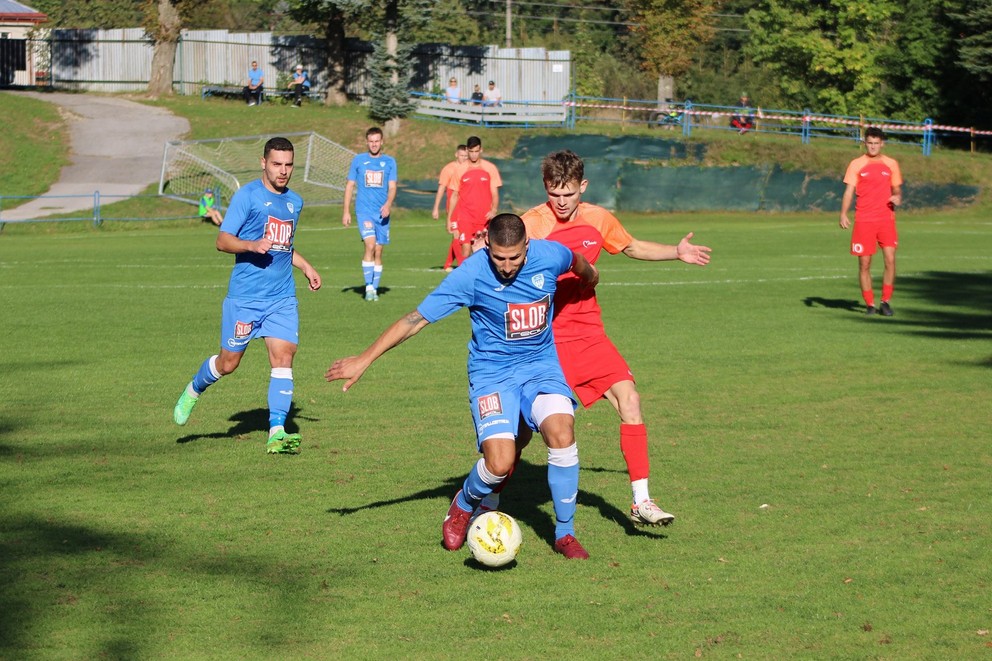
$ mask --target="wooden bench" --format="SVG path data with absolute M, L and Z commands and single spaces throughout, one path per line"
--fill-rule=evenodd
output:
M 545 125 L 550 124 L 564 126 L 567 119 L 567 108 L 559 103 L 527 102 L 507 102 L 499 106 L 488 106 L 465 103 L 456 104 L 436 99 L 420 98 L 416 99 L 417 107 L 414 114 L 422 115 L 456 123 L 469 123 L 487 127 Z
M 244 86 L 218 85 L 206 85 L 201 88 L 201 99 L 205 99 L 209 96 L 219 96 L 243 99 Z M 263 93 L 260 98 L 260 102 L 264 102 L 266 98 L 279 98 L 290 100 L 294 99 L 294 92 L 290 89 L 277 89 L 263 88 Z M 317 102 L 322 101 L 323 94 L 311 87 L 310 90 L 304 93 L 304 97 Z

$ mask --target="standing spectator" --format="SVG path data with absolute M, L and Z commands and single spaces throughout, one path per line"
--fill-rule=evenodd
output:
M 446 197 L 446 218 L 450 215 L 451 207 L 451 199 L 453 192 L 451 186 L 452 182 L 460 171 L 461 166 L 468 160 L 468 149 L 465 144 L 461 144 L 456 147 L 455 160 L 444 166 L 439 176 L 439 183 L 431 216 L 436 220 L 440 217 L 439 208 L 442 197 Z M 455 228 L 447 233 L 452 235 L 444 266 L 445 272 L 451 272 L 452 264 L 456 262 L 460 264 L 461 260 L 461 251 L 456 224 Z
M 747 131 L 754 128 L 754 114 L 749 97 L 746 92 L 741 94 L 739 101 L 736 107 L 738 109 L 737 114 L 733 115 L 730 123 L 731 127 L 738 129 L 738 133 L 742 135 Z
M 488 84 L 488 88 L 483 95 L 483 106 L 501 106 L 502 100 L 501 91 L 495 85 L 494 81 L 490 80 Z
M 594 291 L 581 287 L 573 277 L 566 274 L 559 281 L 554 300 L 555 313 L 552 324 L 558 356 L 567 381 L 585 408 L 605 398 L 619 415 L 619 446 L 627 467 L 632 497 L 629 513 L 631 521 L 639 525 L 668 525 L 676 518 L 658 506 L 650 496 L 648 483 L 650 470 L 647 432 L 633 375 L 627 363 L 607 335 Z M 559 241 L 595 265 L 604 249 L 609 254 L 621 253 L 632 259 L 650 261 L 674 261 L 703 266 L 709 262 L 710 247 L 691 245 L 691 232 L 675 246 L 635 239 L 612 213 L 601 207 L 580 201 L 589 182 L 584 178 L 584 164 L 580 157 L 569 149 L 548 154 L 541 167 L 547 201 L 523 214 L 529 238 Z M 484 509 L 497 509 L 498 489 L 480 506 Z
M 456 78 L 452 77 L 449 81 L 449 85 L 444 91 L 445 100 L 450 103 L 458 104 L 462 103 L 460 87 Z
M 293 386 L 292 366 L 298 343 L 298 306 L 292 268 L 301 269 L 312 292 L 321 288 L 321 276 L 294 248 L 294 237 L 303 204 L 302 197 L 287 187 L 294 167 L 294 147 L 288 139 L 277 137 L 266 141 L 261 162 L 262 176 L 239 189 L 233 196 L 216 241 L 217 250 L 235 255 L 235 263 L 223 304 L 219 353 L 204 360 L 180 396 L 174 408 L 174 423 L 185 425 L 194 407 L 206 389 L 238 368 L 250 341 L 257 337 L 264 338 L 271 368 L 268 391 L 269 429 L 266 453 L 297 453 L 301 440 L 300 433 L 286 433 L 284 426 L 292 404 Z
M 475 84 L 474 89 L 471 96 L 472 104 L 478 106 L 483 104 L 484 96 L 479 84 Z
M 352 192 L 358 190 L 355 194 L 355 213 L 360 236 L 364 244 L 364 251 L 361 265 L 365 283 L 365 301 L 378 301 L 378 290 L 382 273 L 382 248 L 390 242 L 390 218 L 391 206 L 396 196 L 397 178 L 397 166 L 394 158 L 382 153 L 383 135 L 381 128 L 373 127 L 366 130 L 367 153 L 356 155 L 352 160 L 344 193 L 342 224 L 346 227 L 351 223 L 350 207 Z
M 449 231 L 457 232 L 463 260 L 472 253 L 472 243 L 477 233 L 484 231 L 490 219 L 496 215 L 499 204 L 499 189 L 502 185 L 500 173 L 494 164 L 482 158 L 482 143 L 479 137 L 473 136 L 467 139 L 468 160 L 462 167 L 456 178 L 451 181 L 452 194 L 449 205 L 448 224 Z
M 223 218 L 220 212 L 215 207 L 216 202 L 212 188 L 207 188 L 201 197 L 199 203 L 199 215 L 203 221 L 211 222 L 218 227 L 222 224 Z
M 444 548 L 453 551 L 463 546 L 473 510 L 507 476 L 516 455 L 515 438 L 524 431 L 539 430 L 547 447 L 547 476 L 555 517 L 554 550 L 569 559 L 586 559 L 590 556 L 574 536 L 579 480 L 579 456 L 574 434 L 574 403 L 558 362 L 551 330 L 552 301 L 559 276 L 570 271 L 583 286 L 594 287 L 599 274 L 584 257 L 553 241 L 528 241 L 522 220 L 514 214 L 501 214 L 493 219 L 485 249 L 472 256 L 450 275 L 413 310 L 394 322 L 362 354 L 334 361 L 325 373 L 326 381 L 344 380 L 344 392 L 354 385 L 376 359 L 425 328 L 466 306 L 472 328 L 468 358 L 469 395 L 481 458 L 474 465 L 450 505 L 441 528 Z
M 261 103 L 264 90 L 264 75 L 257 62 L 253 60 L 247 74 L 248 83 L 244 88 L 243 92 L 246 102 L 250 107 Z
M 842 200 L 840 227 L 845 230 L 851 225 L 848 214 L 853 198 L 857 195 L 850 253 L 858 257 L 859 283 L 866 306 L 866 315 L 876 314 L 871 272 L 872 257 L 879 245 L 882 249 L 884 264 L 881 301 L 879 312 L 884 316 L 892 316 L 893 312 L 889 302 L 893 293 L 896 274 L 895 255 L 898 243 L 895 219 L 895 207 L 901 205 L 901 186 L 903 182 L 898 161 L 881 154 L 884 144 L 884 131 L 876 126 L 866 129 L 864 142 L 867 153 L 851 161 L 844 176 L 846 187 Z
M 294 92 L 294 107 L 301 107 L 303 95 L 309 93 L 310 83 L 307 73 L 304 69 L 302 64 L 297 64 L 291 81 L 287 87 Z

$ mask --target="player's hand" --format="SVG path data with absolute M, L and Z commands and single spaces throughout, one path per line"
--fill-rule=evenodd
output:
M 843 229 L 849 229 L 850 223 L 847 213 L 842 213 L 840 217 L 839 226 Z
M 391 209 L 390 210 L 390 205 L 386 204 L 381 207 L 380 212 L 380 218 L 385 219 L 389 218 Z
M 471 245 L 473 254 L 486 247 L 486 242 L 488 234 L 487 229 L 483 229 L 476 232 L 473 238 Z
M 265 254 L 271 249 L 273 242 L 270 238 L 264 237 L 256 241 L 252 242 L 252 252 L 260 254 Z
M 704 265 L 709 264 L 711 248 L 706 246 L 699 246 L 689 243 L 694 234 L 690 232 L 682 239 L 676 247 L 678 258 L 685 263 L 699 265 Z
M 439 219 L 439 212 L 438 208 L 435 207 L 432 211 L 432 219 L 437 220 Z
M 359 380 L 364 373 L 365 369 L 361 367 L 358 357 L 353 356 L 334 361 L 325 373 L 325 380 L 329 382 L 337 380 L 346 380 L 342 387 L 342 392 L 347 392 L 352 385 Z
M 304 274 L 308 281 L 310 290 L 315 291 L 319 290 L 322 284 L 322 279 L 318 272 L 311 268 L 309 270 L 305 270 Z
M 350 226 L 351 220 L 351 216 L 349 212 L 345 212 L 342 216 L 342 225 L 346 227 Z
M 896 207 L 901 205 L 901 194 L 894 194 L 889 198 L 889 202 L 892 207 Z

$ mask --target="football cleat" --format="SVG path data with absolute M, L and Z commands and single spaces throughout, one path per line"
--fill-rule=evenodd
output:
M 452 501 L 443 523 L 442 528 L 443 545 L 448 550 L 454 551 L 462 547 L 466 539 L 468 527 L 472 516 L 472 512 L 468 512 L 460 508 L 457 503 L 458 497 L 461 493 L 460 489 Z
M 879 311 L 882 316 L 893 316 L 893 311 L 888 301 L 883 301 L 880 306 Z
M 876 310 L 875 306 L 871 305 L 867 306 L 867 307 L 865 311 L 865 315 L 867 316 L 871 316 L 876 314 Z
M 183 391 L 174 408 L 174 420 L 177 425 L 185 425 L 187 422 L 191 413 L 197 402 L 198 398 L 193 397 L 188 394 L 188 387 L 183 389 Z
M 558 553 L 563 555 L 569 559 L 587 559 L 590 557 L 588 553 L 573 535 L 569 534 L 555 541 L 554 546 L 554 550 Z
M 376 296 L 374 291 L 371 287 L 367 287 L 365 293 L 364 297 L 366 301 L 371 301 L 375 300 L 375 296 Z
M 266 445 L 266 452 L 269 454 L 298 454 L 302 438 L 300 434 L 288 434 L 283 430 L 279 430 L 270 436 Z
M 651 499 L 647 499 L 638 504 L 631 505 L 630 518 L 632 522 L 638 525 L 655 526 L 666 526 L 672 523 L 675 519 L 674 515 L 666 512 L 662 509 Z

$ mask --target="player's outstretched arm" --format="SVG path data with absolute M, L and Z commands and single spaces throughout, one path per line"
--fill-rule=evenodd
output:
M 334 361 L 325 373 L 325 379 L 329 382 L 337 380 L 345 380 L 341 391 L 346 392 L 353 384 L 357 382 L 372 363 L 389 350 L 416 334 L 430 323 L 415 309 L 402 317 L 388 328 L 364 351 L 358 356 L 352 356 Z
M 706 265 L 710 259 L 711 247 L 693 245 L 689 240 L 694 236 L 691 231 L 676 245 L 669 245 L 635 239 L 622 251 L 627 256 L 638 260 L 651 261 L 667 261 L 680 260 L 689 264 Z
M 320 275 L 312 265 L 298 252 L 294 250 L 293 257 L 293 266 L 301 270 L 307 279 L 311 291 L 316 291 L 320 289 L 322 282 Z

